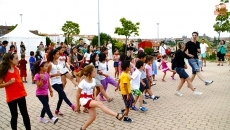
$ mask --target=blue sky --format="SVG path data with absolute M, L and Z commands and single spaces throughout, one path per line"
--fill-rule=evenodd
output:
M 201 35 L 205 34 L 212 37 L 217 36 L 212 27 L 215 21 L 214 9 L 216 4 L 218 4 L 220 0 L 100 0 L 100 17 L 101 31 L 109 34 L 114 37 L 118 37 L 114 33 L 115 27 L 120 26 L 119 18 L 124 17 L 134 22 L 140 22 L 140 28 L 139 33 L 141 38 L 157 38 L 157 27 L 156 23 L 160 23 L 159 28 L 159 38 L 177 38 L 183 35 L 191 36 L 191 32 L 198 31 Z M 20 23 L 20 18 L 19 14 L 23 14 L 22 21 L 31 30 L 37 30 L 42 33 L 47 33 L 52 34 L 56 33 L 58 34 L 62 33 L 61 26 L 68 20 L 76 22 L 80 25 L 80 34 L 85 35 L 89 34 L 97 35 L 97 4 L 98 0 L 23 0 L 0 0 L 1 9 L 0 18 L 0 25 L 11 25 Z M 227 38 L 230 33 L 224 33 L 220 35 Z

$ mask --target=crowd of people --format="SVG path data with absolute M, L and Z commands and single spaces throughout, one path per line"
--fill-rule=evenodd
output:
M 150 99 L 154 101 L 161 97 L 155 94 L 152 86 L 157 84 L 155 78 L 160 68 L 164 74 L 162 78 L 162 82 L 166 82 L 165 77 L 168 71 L 172 73 L 171 78 L 175 81 L 175 74 L 178 74 L 180 78 L 180 82 L 175 92 L 178 97 L 183 95 L 180 91 L 185 81 L 188 83 L 188 87 L 192 90 L 194 95 L 200 95 L 203 93 L 198 91 L 192 83 L 196 75 L 206 85 L 212 84 L 213 80 L 206 80 L 200 72 L 200 65 L 198 55 L 200 52 L 204 59 L 204 55 L 202 45 L 197 41 L 198 33 L 193 31 L 192 36 L 192 40 L 185 44 L 182 42 L 178 43 L 178 49 L 172 56 L 171 67 L 168 67 L 168 57 L 164 51 L 164 47 L 160 47 L 161 57 L 155 53 L 148 55 L 142 51 L 139 51 L 137 55 L 133 54 L 128 49 L 126 53 L 120 53 L 116 48 L 113 54 L 111 41 L 108 45 L 101 47 L 95 47 L 91 45 L 84 44 L 82 39 L 79 39 L 79 43 L 71 48 L 64 43 L 57 43 L 55 47 L 45 47 L 42 43 L 38 46 L 38 50 L 30 52 L 30 57 L 28 61 L 30 67 L 32 79 L 31 82 L 37 86 L 36 92 L 36 96 L 43 106 L 38 120 L 43 123 L 48 123 L 49 121 L 44 118 L 46 113 L 53 124 L 54 124 L 59 120 L 58 116 L 62 116 L 64 115 L 60 110 L 63 101 L 63 99 L 73 112 L 80 112 L 80 106 L 85 108 L 82 112 L 89 113 L 90 117 L 80 129 L 85 130 L 96 118 L 96 108 L 100 108 L 105 113 L 125 122 L 134 122 L 129 116 L 130 110 L 145 112 L 149 110 L 143 105 L 147 103 L 146 99 Z M 11 126 L 13 130 L 17 130 L 17 105 L 21 113 L 26 130 L 30 130 L 31 128 L 30 120 L 26 104 L 26 96 L 27 94 L 23 83 L 27 83 L 26 64 L 25 54 L 21 54 L 20 59 L 15 51 L 7 53 L 0 51 L 1 55 L 0 74 L 0 88 L 5 88 L 6 94 L 6 101 L 9 107 L 11 114 Z M 102 103 L 104 101 L 112 102 L 114 98 L 107 95 L 106 91 L 109 83 L 113 86 L 115 91 L 119 91 L 124 102 L 124 108 L 119 112 L 114 112 Z M 76 97 L 76 104 L 72 103 L 68 98 L 64 90 L 68 79 L 72 82 L 77 92 Z M 53 89 L 57 92 L 59 96 L 57 103 L 56 109 L 54 113 L 56 117 L 51 112 L 48 101 L 50 96 L 53 97 Z M 114 77 L 109 75 L 108 71 L 113 69 L 108 66 L 109 59 L 114 61 Z M 185 70 L 188 67 L 184 59 L 187 58 L 188 62 L 192 69 L 192 76 L 190 78 Z M 5 46 L 9 42 L 3 41 L 2 46 Z M 157 66 L 157 62 L 161 62 L 159 66 Z M 98 96 L 99 100 L 96 100 Z

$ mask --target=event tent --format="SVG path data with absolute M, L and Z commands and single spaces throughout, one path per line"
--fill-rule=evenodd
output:
M 20 47 L 21 41 L 23 42 L 26 48 L 26 56 L 28 56 L 30 55 L 30 51 L 34 51 L 34 53 L 37 49 L 37 47 L 42 41 L 44 45 L 46 42 L 46 37 L 42 36 L 39 36 L 34 34 L 30 32 L 26 25 L 20 24 L 18 24 L 16 28 L 12 31 L 7 34 L 0 37 L 0 41 L 2 41 L 7 40 L 9 43 L 7 47 L 7 51 L 8 51 L 12 41 L 17 43 L 17 46 L 18 54 L 20 54 Z

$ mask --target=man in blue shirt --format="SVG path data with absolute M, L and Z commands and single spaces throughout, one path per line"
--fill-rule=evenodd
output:
M 0 46 L 0 63 L 3 59 L 2 58 L 3 56 L 6 52 L 6 46 L 8 45 L 8 41 L 3 41 L 2 44 L 2 46 Z

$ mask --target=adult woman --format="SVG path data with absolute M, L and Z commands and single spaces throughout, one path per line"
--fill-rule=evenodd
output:
M 218 59 L 218 63 L 217 66 L 220 66 L 220 62 L 222 67 L 223 65 L 223 63 L 225 59 L 226 49 L 227 49 L 227 45 L 226 45 L 224 40 L 221 40 L 221 42 L 218 46 L 217 49 L 218 49 L 217 53 L 218 51 L 217 55 Z
M 192 84 L 191 80 L 185 70 L 186 68 L 187 70 L 187 65 L 186 65 L 184 60 L 185 58 L 185 54 L 184 52 L 185 46 L 183 42 L 179 42 L 181 43 L 178 43 L 178 47 L 179 49 L 175 54 L 174 62 L 175 64 L 176 69 L 175 67 L 175 69 L 179 76 L 181 81 L 180 82 L 177 89 L 175 94 L 178 96 L 182 96 L 183 95 L 180 91 L 180 90 L 185 82 L 186 80 L 188 84 L 188 86 L 194 93 L 194 95 L 201 95 L 202 93 L 203 92 L 199 92 L 195 90 Z
M 23 42 L 21 42 L 20 48 L 20 52 L 21 54 L 25 54 L 26 48 Z

